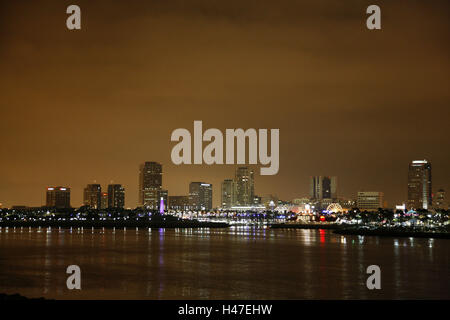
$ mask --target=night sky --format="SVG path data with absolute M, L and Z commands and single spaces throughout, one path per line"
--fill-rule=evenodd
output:
M 0 202 L 3 206 L 20 205 L 39 206 L 45 204 L 45 187 L 53 185 L 71 186 L 72 207 L 82 205 L 82 188 L 95 181 L 105 187 L 111 180 L 126 187 L 126 207 L 137 206 L 139 164 L 145 161 L 157 161 L 163 164 L 163 187 L 169 190 L 169 195 L 186 195 L 190 180 L 213 183 L 214 205 L 220 205 L 220 181 L 234 176 L 234 165 L 191 166 L 171 164 L 170 153 L 175 143 L 170 141 L 171 132 L 177 128 L 186 128 L 193 132 L 193 120 L 202 120 L 204 128 L 280 128 L 280 170 L 276 176 L 255 176 L 256 195 L 275 194 L 286 200 L 307 196 L 310 175 L 337 175 L 340 196 L 354 198 L 357 191 L 383 191 L 390 207 L 406 199 L 408 163 L 414 159 L 426 159 L 432 162 L 433 190 L 444 188 L 450 192 L 449 105 L 450 2 L 446 1 L 250 1 L 235 0 L 147 1 L 61 1 L 0 1 Z M 82 30 L 69 32 L 66 27 L 66 7 L 71 4 L 80 5 L 82 14 Z M 366 9 L 371 3 L 381 6 L 382 30 L 371 31 L 366 28 Z

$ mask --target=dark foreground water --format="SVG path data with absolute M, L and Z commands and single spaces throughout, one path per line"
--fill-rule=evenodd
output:
M 449 262 L 450 240 L 409 238 L 388 238 L 336 235 L 326 230 L 282 230 L 254 229 L 241 227 L 229 229 L 168 229 L 150 230 L 146 229 L 108 230 L 74 230 L 12 228 L 0 230 L 0 293 L 19 293 L 28 297 L 44 297 L 62 299 L 305 299 L 450 299 L 450 267 Z M 81 267 L 81 290 L 68 290 L 66 286 L 66 267 L 74 264 Z M 366 286 L 366 267 L 373 264 L 381 267 L 381 290 L 368 290 Z

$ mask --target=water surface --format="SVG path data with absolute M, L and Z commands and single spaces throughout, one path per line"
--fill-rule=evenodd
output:
M 19 293 L 28 297 L 44 297 L 60 299 L 336 299 L 450 299 L 449 239 L 390 238 L 335 235 L 329 230 L 277 230 L 237 227 L 228 229 L 135 229 L 61 230 L 57 229 L 1 228 L 0 233 L 0 293 Z M 382 290 L 368 290 L 366 286 L 366 267 L 373 264 L 381 267 Z M 81 290 L 68 290 L 66 286 L 66 267 L 74 264 L 81 267 Z

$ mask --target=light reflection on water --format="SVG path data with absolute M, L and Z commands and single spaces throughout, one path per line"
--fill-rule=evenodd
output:
M 118 229 L 0 228 L 0 293 L 19 293 L 26 296 L 66 299 L 129 299 L 368 299 L 395 299 L 400 298 L 423 299 L 449 299 L 449 241 L 441 239 L 399 238 L 387 238 L 337 235 L 327 230 L 271 229 L 235 226 L 228 229 L 172 229 L 122 228 Z M 80 265 L 82 272 L 82 291 L 71 291 L 66 288 L 66 267 L 72 264 Z M 380 265 L 382 273 L 382 290 L 368 290 L 365 285 L 367 277 L 365 270 L 371 264 Z

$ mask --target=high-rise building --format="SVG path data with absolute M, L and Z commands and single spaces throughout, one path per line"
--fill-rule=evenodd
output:
M 408 193 L 407 208 L 408 210 L 427 209 L 431 208 L 432 204 L 432 186 L 431 167 L 431 163 L 426 160 L 414 160 L 409 164 L 408 183 Z
M 189 202 L 189 196 L 170 196 L 169 195 L 168 200 L 169 209 L 176 210 L 180 210 L 182 211 L 189 210 L 190 207 Z
M 357 207 L 361 210 L 378 210 L 378 208 L 384 208 L 383 201 L 384 196 L 383 192 L 358 192 L 357 197 Z
M 201 182 L 191 182 L 189 186 L 189 197 L 190 207 L 194 210 L 205 210 L 207 211 L 212 209 L 212 184 L 205 183 Z
M 108 208 L 123 208 L 125 205 L 125 190 L 122 186 L 121 184 L 109 184 L 108 187 Z
M 46 191 L 46 206 L 48 207 L 63 208 L 70 208 L 70 189 L 71 188 L 58 186 L 59 187 L 48 187 Z
M 330 199 L 337 199 L 337 176 L 313 176 L 310 180 L 310 198 L 315 200 Z
M 101 209 L 104 209 L 108 208 L 108 193 L 104 192 L 102 192 L 101 195 Z
M 254 172 L 248 167 L 237 167 L 235 176 L 236 190 L 236 206 L 252 206 L 254 199 Z
M 86 188 L 84 190 L 84 202 L 83 200 L 84 205 L 89 207 L 92 209 L 100 209 L 101 207 L 101 188 L 100 184 L 88 184 Z
M 232 179 L 227 179 L 222 182 L 221 189 L 221 204 L 222 208 L 230 208 L 236 205 L 236 184 L 234 180 Z
M 448 208 L 445 197 L 445 190 L 443 189 L 439 189 L 436 193 L 433 200 L 433 207 L 436 209 L 443 209 L 447 210 Z
M 162 185 L 162 165 L 156 162 L 146 162 L 140 165 L 139 180 L 139 201 L 140 205 L 150 208 L 155 209 L 159 209 L 160 197 L 160 193 Z

